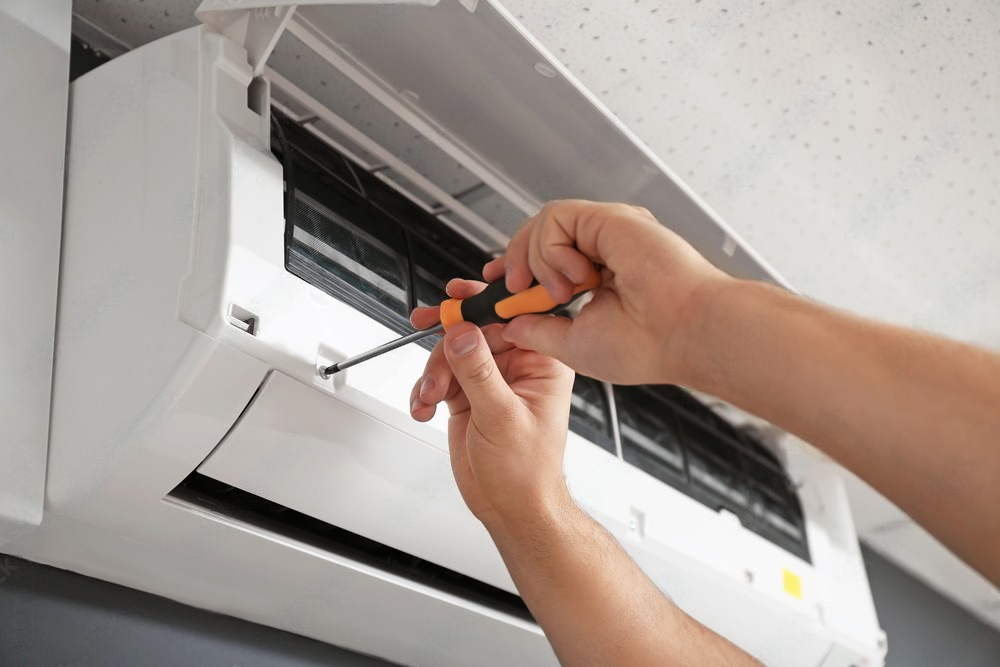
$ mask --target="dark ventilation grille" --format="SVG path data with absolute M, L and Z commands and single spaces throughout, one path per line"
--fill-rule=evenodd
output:
M 478 277 L 481 267 L 491 257 L 374 176 L 356 167 L 274 109 L 273 151 L 284 163 L 286 187 L 286 267 L 288 271 L 400 333 L 409 332 L 408 313 L 418 305 L 433 305 L 444 299 L 444 283 L 452 277 Z M 429 349 L 437 340 L 433 338 L 420 341 Z
M 234 487 L 194 472 L 170 493 L 170 497 L 259 528 L 365 564 L 371 567 L 529 621 L 534 621 L 527 607 L 519 596 L 428 561 L 419 558 Z
M 273 151 L 284 164 L 286 188 L 286 268 L 293 274 L 400 333 L 409 332 L 408 314 L 416 305 L 433 305 L 445 298 L 443 287 L 451 277 L 478 277 L 489 255 L 380 179 L 358 167 L 277 110 L 273 110 Z M 685 391 L 674 387 L 615 387 L 623 459 L 713 509 L 725 509 L 737 515 L 744 526 L 807 560 L 809 556 L 800 503 L 779 461 L 759 443 L 742 434 Z M 573 389 L 570 428 L 586 439 L 611 453 L 616 453 L 608 395 L 601 383 L 578 375 Z M 425 339 L 421 344 L 431 348 L 437 340 Z
M 777 458 L 760 443 L 735 428 L 685 391 L 671 386 L 615 387 L 615 397 L 621 435 L 623 459 L 712 509 L 729 511 L 738 517 L 742 525 L 805 560 L 810 560 L 802 510 L 795 489 Z
M 676 488 L 682 488 L 686 481 L 684 449 L 681 444 L 679 428 L 674 413 L 665 406 L 661 396 L 653 389 L 642 387 L 615 387 L 623 459 Z
M 408 279 L 409 265 L 405 252 L 405 240 L 399 230 L 390 228 L 377 235 L 372 234 L 327 208 L 301 190 L 296 190 L 293 209 L 292 243 L 288 246 L 287 261 L 288 270 L 330 294 L 366 310 L 374 304 L 389 317 L 404 319 L 409 311 Z
M 616 454 L 608 400 L 603 383 L 577 374 L 575 380 L 571 400 L 570 427 L 573 431 L 611 453 Z

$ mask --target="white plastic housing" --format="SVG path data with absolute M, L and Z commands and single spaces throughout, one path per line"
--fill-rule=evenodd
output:
M 507 590 L 513 586 L 484 529 L 468 514 L 450 478 L 443 419 L 419 425 L 407 415 L 408 389 L 421 372 L 427 352 L 413 345 L 324 381 L 319 367 L 393 337 L 393 332 L 284 270 L 282 169 L 269 152 L 268 87 L 254 76 L 243 47 L 203 26 L 177 34 L 120 57 L 78 80 L 74 85 L 47 508 L 42 527 L 11 544 L 13 553 L 408 664 L 553 665 L 556 658 L 536 625 L 166 496 L 194 470 Z M 808 450 L 787 452 L 791 474 L 801 485 L 813 562 L 807 563 L 573 434 L 565 467 L 575 498 L 613 533 L 660 586 L 690 613 L 771 665 L 880 665 L 884 650 L 843 489 L 834 467 Z M 256 316 L 254 333 L 234 325 L 232 314 Z
M 19 0 L 0 3 L 0 33 L 5 57 L 0 58 L 0 108 L 4 109 L 0 137 L 4 157 L 0 162 L 0 371 L 0 546 L 41 523 L 45 481 L 61 229 L 68 84 L 71 5 L 69 1 L 40 3 Z

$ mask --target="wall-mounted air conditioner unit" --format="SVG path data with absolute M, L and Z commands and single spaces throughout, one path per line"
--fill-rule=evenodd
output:
M 404 663 L 443 665 L 550 665 L 555 656 L 521 601 L 486 531 L 467 511 L 451 478 L 443 417 L 422 425 L 407 415 L 408 389 L 423 369 L 428 350 L 413 345 L 325 379 L 318 369 L 399 334 L 413 305 L 436 302 L 448 277 L 473 274 L 503 246 L 519 216 L 551 198 L 570 196 L 629 201 L 646 207 L 734 275 L 776 281 L 772 272 L 495 2 L 470 0 L 434 3 L 273 3 L 205 1 L 198 13 L 205 23 L 123 55 L 79 79 L 73 86 L 46 508 L 41 526 L 4 547 L 13 553 Z M 612 387 L 581 377 L 575 386 L 566 468 L 573 493 L 680 606 L 770 665 L 881 665 L 884 649 L 844 492 L 835 466 L 809 449 L 765 446 L 677 387 Z M 462 174 L 459 184 L 376 142 L 333 101 L 321 102 L 300 83 L 267 69 L 267 56 L 283 34 L 323 63 L 325 76 L 347 83 L 381 106 L 383 117 L 419 133 L 428 151 L 447 156 Z

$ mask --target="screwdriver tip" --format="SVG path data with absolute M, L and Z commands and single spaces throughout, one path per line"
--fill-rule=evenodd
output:
M 321 370 L 320 374 L 323 379 L 329 379 L 332 375 L 336 374 L 339 370 L 338 364 L 335 363 L 322 369 Z

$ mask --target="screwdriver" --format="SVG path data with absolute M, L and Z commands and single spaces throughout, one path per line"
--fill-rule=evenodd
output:
M 583 283 L 575 286 L 572 299 L 564 304 L 558 303 L 542 285 L 536 284 L 524 291 L 514 294 L 507 290 L 503 279 L 489 284 L 482 292 L 467 299 L 447 299 L 439 305 L 441 323 L 434 327 L 409 334 L 400 338 L 321 369 L 320 375 L 325 379 L 350 367 L 431 335 L 446 331 L 459 322 L 466 321 L 481 327 L 496 323 L 506 323 L 518 315 L 532 313 L 555 313 L 561 311 L 583 294 L 600 286 L 602 279 L 601 273 L 595 268 Z

